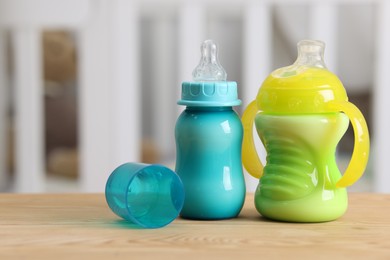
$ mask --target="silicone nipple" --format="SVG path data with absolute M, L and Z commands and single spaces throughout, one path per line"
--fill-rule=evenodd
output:
M 217 45 L 211 40 L 207 40 L 202 43 L 201 48 L 201 58 L 199 63 L 192 73 L 194 81 L 226 81 L 227 75 L 223 67 L 220 65 L 217 54 L 218 54 Z
M 287 77 L 294 76 L 304 72 L 306 69 L 311 68 L 327 69 L 324 60 L 324 53 L 325 45 L 322 41 L 314 40 L 302 40 L 297 44 L 298 50 L 298 56 L 296 60 L 292 65 L 278 69 L 272 73 L 273 76 L 278 77 L 283 77 L 281 78 Z
M 323 68 L 326 69 L 326 66 L 324 62 L 324 51 L 325 45 L 322 41 L 310 40 L 302 40 L 297 44 L 298 48 L 298 57 L 295 63 L 295 64 L 308 66 L 311 67 Z

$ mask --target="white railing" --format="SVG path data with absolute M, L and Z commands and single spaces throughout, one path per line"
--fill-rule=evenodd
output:
M 6 182 L 4 171 L 5 117 L 9 80 L 5 71 L 5 48 L 4 31 L 9 30 L 14 48 L 14 74 L 13 81 L 16 97 L 14 104 L 16 115 L 16 167 L 15 190 L 21 192 L 45 192 L 45 174 L 43 152 L 43 90 L 40 42 L 41 29 L 64 28 L 74 31 L 78 37 L 79 69 L 79 84 L 78 101 L 79 105 L 80 175 L 80 192 L 102 191 L 109 172 L 120 163 L 127 161 L 139 161 L 142 117 L 141 86 L 141 55 L 140 36 L 142 19 L 151 20 L 154 43 L 148 45 L 152 46 L 153 66 L 150 70 L 149 80 L 153 88 L 153 96 L 149 99 L 153 108 L 152 120 L 156 129 L 154 133 L 164 154 L 174 154 L 173 132 L 175 121 L 180 109 L 176 104 L 179 93 L 181 81 L 190 80 L 191 71 L 199 60 L 199 44 L 209 35 L 207 31 L 207 19 L 230 16 L 242 18 L 242 71 L 241 97 L 245 106 L 255 97 L 259 86 L 272 69 L 272 6 L 281 5 L 287 1 L 216 0 L 212 1 L 146 0 L 140 1 L 106 0 L 0 0 L 0 92 L 0 182 Z M 390 6 L 389 1 L 363 1 L 341 0 L 335 1 L 296 0 L 287 2 L 291 5 L 308 5 L 308 38 L 321 39 L 327 43 L 326 60 L 327 66 L 337 73 L 337 17 L 340 4 L 350 5 L 368 3 L 376 6 L 378 13 L 376 24 L 376 64 L 374 88 L 374 130 L 372 144 L 373 151 L 371 157 L 374 167 L 375 191 L 390 192 L 390 176 L 385 171 L 387 156 L 390 152 L 390 123 L 385 112 L 390 110 L 390 92 L 385 77 L 390 69 Z M 250 190 L 255 185 L 253 181 L 249 181 Z

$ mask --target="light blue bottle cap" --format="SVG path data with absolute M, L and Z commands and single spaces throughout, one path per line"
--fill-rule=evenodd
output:
M 218 81 L 214 82 L 212 81 L 208 82 L 204 81 L 205 82 L 182 82 L 182 89 L 181 100 L 177 101 L 179 105 L 194 106 L 237 106 L 241 104 L 241 100 L 238 99 L 237 88 L 237 83 L 232 81 Z
M 181 100 L 177 101 L 179 105 L 204 107 L 217 106 L 236 106 L 241 104 L 241 102 L 238 98 L 237 89 L 237 83 L 232 81 L 226 81 L 227 75 L 224 69 L 219 63 L 217 53 L 218 55 L 216 44 L 211 40 L 205 40 L 201 46 L 201 58 L 199 63 L 192 73 L 194 82 L 182 82 L 182 89 Z

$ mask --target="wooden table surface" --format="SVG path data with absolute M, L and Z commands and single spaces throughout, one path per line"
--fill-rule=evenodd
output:
M 103 194 L 0 194 L 0 259 L 130 259 L 240 259 L 337 259 L 342 258 L 365 259 L 390 259 L 390 195 L 362 193 L 349 193 L 349 211 L 339 220 L 327 223 L 305 224 L 272 222 L 260 217 L 253 205 L 253 195 L 248 194 L 244 208 L 237 219 L 218 221 L 194 221 L 178 219 L 166 227 L 158 229 L 141 229 L 120 219 L 112 213 L 106 204 Z

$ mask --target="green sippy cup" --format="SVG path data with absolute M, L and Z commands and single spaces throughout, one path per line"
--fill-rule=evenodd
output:
M 337 76 L 327 70 L 323 60 L 324 43 L 319 41 L 305 40 L 298 43 L 298 57 L 293 65 L 275 70 L 266 78 L 259 90 L 256 100 L 252 101 L 244 112 L 242 119 L 244 130 L 244 135 L 242 157 L 243 164 L 249 173 L 260 180 L 255 193 L 255 206 L 259 213 L 267 218 L 281 221 L 302 222 L 319 222 L 335 220 L 345 213 L 348 203 L 346 187 L 357 181 L 362 175 L 367 164 L 369 153 L 369 135 L 365 119 L 357 107 L 349 102 L 345 89 Z M 348 128 L 349 120 L 353 127 L 355 139 L 351 160 L 345 172 L 342 176 L 337 166 L 335 156 L 336 146 Z M 257 132 L 267 152 L 266 164 L 264 168 L 256 152 L 253 140 L 253 124 L 255 124 Z

